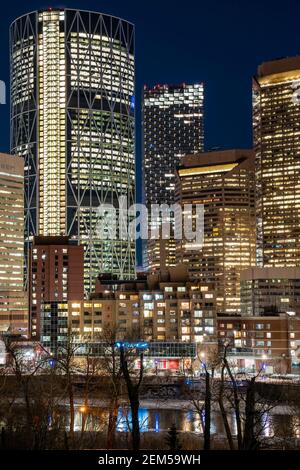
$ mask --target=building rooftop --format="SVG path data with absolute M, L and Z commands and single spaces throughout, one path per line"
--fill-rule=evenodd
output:
M 216 173 L 220 171 L 226 172 L 232 170 L 238 166 L 243 164 L 243 168 L 254 170 L 254 151 L 251 149 L 232 149 L 228 150 L 219 150 L 188 155 L 182 157 L 180 166 L 178 170 L 180 176 L 195 174 Z M 192 173 L 189 171 L 185 173 L 187 169 L 189 170 L 193 169 Z
M 203 82 L 197 82 L 195 83 L 189 84 L 185 83 L 177 84 L 157 84 L 152 87 L 145 84 L 144 86 L 144 90 L 150 92 L 161 92 L 169 90 L 167 91 L 183 90 L 189 87 L 201 87 L 203 86 Z
M 278 312 L 276 315 L 276 313 L 260 315 L 246 315 L 236 314 L 232 315 L 228 314 L 229 315 L 223 314 L 217 314 L 217 320 L 227 320 L 231 321 L 242 320 L 240 321 L 247 320 L 252 320 L 257 321 L 270 320 L 274 319 L 275 320 L 290 318 L 295 318 L 299 319 L 299 315 L 289 315 L 288 313 L 282 312 Z
M 280 58 L 262 63 L 258 68 L 258 74 L 257 72 L 258 77 L 264 77 L 270 75 L 282 73 L 286 72 L 300 69 L 300 56 L 296 56 L 292 57 L 286 57 Z
M 201 283 L 200 281 L 190 282 L 187 265 L 183 263 L 165 270 L 161 270 L 150 274 L 140 272 L 136 280 L 122 280 L 116 279 L 112 276 L 104 274 L 100 274 L 97 279 L 95 292 L 91 294 L 90 299 L 96 299 L 104 293 L 108 294 L 109 292 L 124 291 L 128 292 L 149 291 L 162 290 L 166 286 L 180 287 L 181 286 L 191 286 L 203 284 L 207 285 L 207 283 Z M 211 288 L 213 288 L 213 284 L 211 284 Z
M 68 236 L 35 236 L 34 239 L 34 246 L 45 245 L 68 245 L 72 244 L 72 242 Z
M 24 158 L 19 156 L 9 155 L 11 154 L 0 153 L 0 173 L 3 174 L 8 174 L 20 176 L 21 174 L 23 177 L 24 169 Z
M 258 267 L 253 267 L 245 270 L 241 272 L 241 281 L 253 280 L 276 279 L 291 279 L 295 280 L 300 279 L 300 267 L 266 267 L 262 268 Z

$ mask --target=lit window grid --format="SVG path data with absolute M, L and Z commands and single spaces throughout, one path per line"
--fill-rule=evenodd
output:
M 256 153 L 257 193 L 257 215 L 258 239 L 257 260 L 259 264 L 268 267 L 291 267 L 299 264 L 300 256 L 299 242 L 300 238 L 300 186 L 298 182 L 299 167 L 298 154 L 300 149 L 298 124 L 300 117 L 299 105 L 294 103 L 292 97 L 297 79 L 273 84 L 267 83 L 263 80 L 260 87 L 258 82 L 254 82 L 253 93 L 253 115 L 254 141 Z
M 148 291 L 109 291 L 100 298 L 87 301 L 75 301 L 69 302 L 69 326 L 77 336 L 79 340 L 89 339 L 96 340 L 107 327 L 111 329 L 116 328 L 120 340 L 126 338 L 134 330 L 140 339 L 151 341 L 173 340 L 183 342 L 196 341 L 194 342 L 213 341 L 216 336 L 215 297 L 211 286 L 195 284 L 181 285 L 175 285 L 175 292 L 170 293 L 166 290 Z M 178 290 L 184 288 L 184 292 Z
M 65 172 L 66 163 L 65 148 L 65 76 L 66 72 L 64 34 L 60 32 L 60 12 L 52 12 L 51 15 L 43 12 L 40 16 L 42 23 L 42 32 L 39 37 L 39 126 L 39 153 L 38 157 L 39 171 L 39 234 L 54 236 L 66 232 L 66 217 Z
M 199 84 L 189 85 L 172 86 L 164 85 L 149 89 L 145 86 L 143 98 L 143 173 L 145 185 L 145 197 L 148 208 L 152 204 L 174 204 L 175 184 L 175 169 L 179 165 L 181 156 L 190 153 L 196 153 L 203 150 L 203 99 L 203 85 Z M 171 251 L 167 245 L 163 256 L 159 248 L 161 244 L 160 241 L 148 243 L 148 263 L 151 270 L 161 266 L 162 256 L 167 266 L 172 266 L 176 263 Z
M 238 168 L 228 173 L 198 175 L 182 177 L 177 179 L 176 199 L 183 207 L 187 204 L 204 204 L 204 244 L 201 250 L 189 250 L 184 240 L 176 242 L 176 261 L 189 263 L 189 272 L 193 279 L 200 279 L 204 282 L 213 282 L 216 290 L 216 312 L 232 314 L 240 312 L 241 307 L 240 296 L 240 272 L 255 264 L 255 230 L 254 173 Z
M 28 310 L 27 301 L 23 286 L 24 243 L 24 204 L 23 193 L 24 189 L 23 176 L 23 162 L 17 157 L 0 154 L 0 266 L 0 331 L 7 331 L 10 327 L 11 331 L 18 332 L 27 333 Z
M 58 230 L 58 225 L 65 226 L 64 233 L 80 243 L 84 241 L 86 248 L 85 278 L 87 295 L 94 287 L 95 279 L 89 269 L 91 257 L 98 267 L 92 273 L 110 270 L 109 261 L 104 266 L 100 263 L 99 250 L 106 249 L 94 236 L 94 226 L 89 225 L 91 218 L 87 218 L 82 225 L 81 213 L 86 214 L 91 207 L 97 206 L 102 202 L 108 202 L 120 195 L 127 194 L 131 205 L 135 200 L 135 160 L 134 156 L 135 138 L 134 111 L 134 27 L 125 21 L 113 19 L 106 15 L 72 10 L 56 11 L 42 13 L 34 12 L 15 21 L 11 28 L 11 47 L 12 67 L 16 75 L 15 83 L 12 87 L 12 153 L 23 155 L 25 159 L 25 221 L 26 245 L 30 244 L 33 236 L 39 233 L 39 219 L 47 219 L 47 231 Z M 46 182 L 46 170 L 56 178 L 56 186 L 60 189 L 56 201 L 52 199 L 45 210 L 44 187 L 37 172 L 40 141 L 36 142 L 36 123 L 41 124 L 39 137 L 44 139 L 44 148 L 51 139 L 51 133 L 41 118 L 37 104 L 40 98 L 44 104 L 44 97 L 38 94 L 36 73 L 40 70 L 37 60 L 39 56 L 39 40 L 43 32 L 43 17 L 46 22 L 59 21 L 60 36 L 64 36 L 65 52 L 65 96 L 59 96 L 65 102 L 64 111 L 54 117 L 61 127 L 61 143 L 58 149 L 51 143 L 53 152 L 47 162 L 48 168 L 44 168 L 42 160 L 40 171 Z M 131 279 L 135 274 L 135 246 L 129 241 L 127 245 L 111 247 L 118 265 L 117 276 Z M 18 65 L 28 63 L 28 77 L 25 86 L 18 75 Z M 46 200 L 55 192 L 46 185 Z M 61 166 L 55 167 L 53 161 L 60 159 Z M 84 60 L 87 49 L 89 43 L 89 58 Z M 91 72 L 87 81 L 87 62 Z M 110 172 L 101 178 L 107 170 L 105 166 L 110 166 Z M 114 30 L 110 31 L 108 25 L 113 25 Z M 28 50 L 32 54 L 27 61 Z M 46 128 L 49 138 L 44 137 Z M 63 124 L 65 118 L 65 131 Z

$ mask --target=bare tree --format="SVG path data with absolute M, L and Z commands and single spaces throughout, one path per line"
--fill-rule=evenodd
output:
M 203 450 L 211 450 L 211 414 L 212 404 L 215 399 L 216 392 L 215 371 L 219 365 L 219 357 L 216 351 L 203 348 L 203 350 L 199 352 L 193 366 L 191 367 L 190 374 L 192 386 L 194 383 L 194 378 L 196 374 L 194 369 L 197 362 L 200 366 L 200 390 L 196 390 L 193 386 L 187 390 L 191 402 L 195 410 L 199 417 L 203 434 Z
M 76 371 L 75 364 L 75 356 L 80 346 L 71 330 L 69 328 L 68 334 L 64 343 L 60 345 L 57 352 L 57 355 L 54 359 L 55 365 L 64 376 L 66 381 L 66 387 L 68 396 L 69 406 L 70 423 L 69 427 L 71 443 L 74 445 L 74 429 L 75 417 L 74 394 L 74 376 Z
M 233 447 L 233 442 L 232 435 L 229 428 L 227 417 L 227 415 L 224 411 L 223 399 L 224 387 L 225 375 L 225 371 L 227 372 L 230 379 L 232 385 L 233 397 L 233 408 L 234 410 L 236 423 L 238 448 L 241 449 L 242 447 L 242 426 L 240 408 L 240 398 L 239 393 L 238 386 L 231 368 L 227 358 L 229 343 L 224 344 L 224 350 L 222 359 L 221 372 L 221 382 L 219 398 L 219 404 L 222 416 L 227 437 L 230 449 Z
M 107 433 L 106 448 L 111 450 L 114 446 L 115 436 L 118 414 L 122 392 L 122 370 L 120 362 L 120 355 L 116 346 L 117 338 L 117 329 L 107 329 L 104 330 L 102 337 L 103 343 L 103 356 L 102 360 L 103 370 L 109 382 L 109 415 Z
M 83 406 L 81 434 L 81 438 L 86 428 L 87 414 L 90 402 L 91 396 L 93 392 L 97 390 L 99 379 L 101 375 L 102 366 L 100 358 L 92 356 L 90 348 L 89 349 L 87 344 L 87 352 L 85 356 L 81 359 L 80 364 L 78 368 L 78 372 L 80 373 L 80 377 L 83 382 Z
M 223 422 L 230 450 L 234 450 L 234 445 L 233 438 L 228 419 L 226 408 L 224 404 L 224 392 L 225 374 L 225 370 L 226 366 L 224 360 L 223 361 L 221 365 L 221 372 L 219 389 L 218 398 L 218 402 Z M 225 350 L 225 354 L 226 356 L 226 352 Z
M 219 393 L 219 405 L 230 449 L 234 448 L 232 433 L 229 426 L 227 417 L 228 411 L 233 410 L 235 418 L 237 433 L 237 448 L 240 450 L 255 450 L 259 448 L 261 444 L 261 439 L 266 427 L 266 422 L 265 418 L 279 402 L 274 398 L 271 400 L 259 394 L 258 385 L 258 381 L 265 371 L 263 365 L 256 375 L 250 375 L 246 373 L 240 374 L 238 378 L 235 373 L 233 365 L 229 361 L 227 356 L 229 344 L 224 344 L 221 367 L 221 375 Z
M 21 391 L 25 406 L 26 426 L 28 436 L 31 435 L 33 427 L 33 418 L 31 398 L 30 394 L 31 390 L 30 389 L 33 378 L 41 367 L 42 363 L 33 359 L 28 359 L 24 352 L 17 343 L 12 341 L 11 337 L 6 337 L 5 341 L 6 348 L 10 361 L 9 371 L 15 376 Z
M 2 438 L 5 434 L 11 437 L 15 436 L 19 439 L 19 444 L 31 449 L 42 449 L 52 445 L 54 437 L 61 432 L 62 415 L 59 404 L 61 397 L 60 392 L 61 392 L 55 371 L 49 368 L 45 355 L 41 357 L 36 357 L 32 351 L 26 351 L 23 345 L 14 341 L 8 336 L 5 340 L 9 360 L 6 367 L 7 377 L 7 383 L 11 385 L 6 387 L 5 391 L 7 398 L 8 407 L 6 416 L 6 420 L 9 424 L 6 430 L 2 432 Z M 2 446 L 8 442 L 8 439 L 2 439 Z M 25 414 L 25 429 L 23 425 L 23 417 Z M 16 436 L 15 428 L 18 430 L 18 436 Z
M 132 448 L 134 452 L 138 452 L 140 449 L 140 429 L 138 412 L 139 414 L 139 402 L 140 388 L 142 383 L 144 371 L 144 365 L 143 352 L 141 352 L 136 348 L 130 346 L 128 347 L 121 342 L 119 347 L 120 351 L 120 364 L 123 376 L 125 380 L 131 411 L 131 422 Z M 139 357 L 140 363 L 139 373 L 138 371 L 137 375 L 133 367 L 133 363 L 132 359 L 138 357 Z

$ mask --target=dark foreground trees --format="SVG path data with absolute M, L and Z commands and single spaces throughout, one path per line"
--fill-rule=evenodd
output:
M 110 332 L 110 336 L 106 338 L 101 357 L 95 358 L 92 349 L 86 348 L 79 362 L 77 352 L 78 344 L 70 337 L 65 347 L 60 349 L 55 357 L 47 356 L 33 357 L 13 343 L 6 344 L 10 359 L 8 365 L 0 369 L 0 420 L 2 424 L 0 448 L 54 449 L 105 448 L 131 448 L 137 452 L 141 447 L 164 448 L 178 448 L 188 437 L 182 433 L 178 444 L 178 431 L 171 428 L 166 439 L 167 430 L 162 430 L 163 436 L 144 434 L 142 440 L 139 418 L 139 411 L 145 368 L 144 362 L 145 344 L 134 340 L 130 342 L 119 341 L 115 332 Z M 203 354 L 199 356 L 201 375 L 201 389 L 191 389 L 190 399 L 199 416 L 202 426 L 201 446 L 208 450 L 214 448 L 212 433 L 213 412 L 220 411 L 223 422 L 229 449 L 257 450 L 267 445 L 272 431 L 267 433 L 269 425 L 269 416 L 281 399 L 280 395 L 262 393 L 264 368 L 256 375 L 238 374 L 226 346 L 221 354 Z M 299 393 L 291 404 L 294 415 L 290 421 L 294 430 L 279 428 L 279 436 L 272 441 L 281 448 L 292 448 L 291 431 L 295 436 L 300 430 Z M 123 406 L 127 411 L 127 432 L 117 433 L 118 412 Z M 157 385 L 157 398 L 162 397 L 165 378 L 155 376 L 150 380 Z M 94 400 L 106 402 L 94 407 Z M 190 434 L 188 445 L 193 445 Z M 199 436 L 194 436 L 199 445 Z M 80 399 L 81 406 L 75 403 Z
M 264 374 L 264 363 L 256 374 L 241 373 L 237 375 L 234 371 L 234 363 L 228 359 L 228 344 L 224 345 L 221 366 L 221 378 L 219 398 L 219 404 L 227 437 L 229 448 L 233 449 L 233 436 L 231 428 L 228 425 L 228 412 L 233 411 L 235 419 L 236 428 L 237 448 L 240 450 L 258 450 L 262 444 L 264 432 L 268 423 L 266 419 L 270 414 L 273 409 L 279 402 L 275 399 L 271 400 L 260 395 L 259 391 L 258 382 Z M 223 412 L 226 404 L 227 413 Z
M 140 449 L 140 435 L 139 410 L 140 390 L 143 378 L 144 370 L 144 365 L 143 352 L 140 352 L 138 347 L 135 347 L 129 344 L 128 346 L 124 343 L 120 343 L 119 350 L 120 348 L 120 363 L 123 376 L 126 384 L 131 412 L 131 424 L 132 446 L 133 452 L 138 452 Z M 138 373 L 134 368 L 134 358 L 139 357 L 140 364 Z
M 106 449 L 113 449 L 114 447 L 119 408 L 123 397 L 123 382 L 122 371 L 120 363 L 120 358 L 119 351 L 116 346 L 117 340 L 117 329 L 106 329 L 103 333 L 101 338 L 104 344 L 103 351 L 103 355 L 101 359 L 102 371 L 109 384 L 109 394 L 108 417 L 108 421 L 106 443 Z
M 170 427 L 167 435 L 165 439 L 167 445 L 169 450 L 176 452 L 176 451 L 180 451 L 182 448 L 180 440 L 179 433 L 175 424 L 173 423 L 171 427 Z
M 270 397 L 262 396 L 260 392 L 260 380 L 264 374 L 264 367 L 263 363 L 257 374 L 236 373 L 235 363 L 228 356 L 228 344 L 225 344 L 221 354 L 200 353 L 198 360 L 201 366 L 201 386 L 200 391 L 191 390 L 189 393 L 195 409 L 199 415 L 203 433 L 203 447 L 206 451 L 211 449 L 211 417 L 212 407 L 216 408 L 217 403 L 221 415 L 229 449 L 250 450 L 256 450 L 266 445 L 265 432 L 269 424 L 270 413 L 280 401 L 279 397 Z M 229 418 L 232 414 L 234 418 L 234 426 L 230 425 Z
M 23 350 L 15 343 L 6 337 L 6 349 L 9 355 L 9 362 L 1 371 L 1 396 L 0 405 L 1 421 L 6 425 L 2 427 L 1 438 L 2 448 L 18 446 L 34 450 L 55 447 L 66 427 L 66 415 L 61 406 L 65 393 L 63 384 L 59 382 L 56 371 L 50 367 L 47 360 L 42 359 L 36 360 L 29 351 Z

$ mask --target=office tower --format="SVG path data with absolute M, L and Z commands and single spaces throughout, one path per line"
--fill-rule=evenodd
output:
M 300 266 L 300 185 L 299 181 L 300 155 L 300 56 L 263 63 L 258 69 L 258 73 L 253 82 L 253 121 L 254 143 L 256 161 L 257 225 L 257 261 L 259 266 L 270 267 L 289 267 Z
M 133 241 L 120 239 L 101 239 L 102 215 L 97 209 L 100 204 L 112 204 L 117 208 L 119 196 L 125 196 L 129 207 L 135 201 L 134 114 L 134 26 L 126 21 L 107 15 L 91 12 L 68 9 L 51 9 L 29 13 L 15 20 L 11 26 L 11 152 L 25 157 L 25 236 L 27 246 L 34 236 L 67 236 L 84 246 L 85 271 L 84 276 L 86 294 L 94 289 L 94 281 L 99 272 L 107 272 L 125 278 L 134 277 L 135 265 L 135 245 Z
M 23 290 L 24 236 L 24 217 L 23 219 L 24 207 L 23 195 L 24 187 L 24 162 L 22 158 L 0 153 L 0 332 L 9 331 L 16 333 L 27 334 L 28 314 L 28 308 L 25 294 Z
M 241 311 L 242 315 L 278 315 L 284 313 L 288 313 L 292 315 L 300 315 L 300 267 L 294 268 L 264 268 L 257 267 L 247 269 L 241 273 Z
M 195 245 L 184 237 L 180 240 L 176 240 L 176 253 L 178 262 L 188 262 L 191 279 L 197 279 L 214 284 L 216 292 L 216 307 L 217 313 L 237 314 L 240 310 L 240 275 L 241 271 L 255 264 L 255 215 L 254 192 L 254 155 L 252 150 L 226 150 L 210 152 L 187 156 L 182 159 L 182 166 L 177 170 L 176 201 L 181 205 L 183 212 L 187 204 L 193 204 L 193 221 L 195 226 L 197 214 L 196 210 L 197 204 L 204 206 L 204 242 L 202 247 Z
M 61 337 L 65 340 L 68 333 L 67 326 L 67 308 L 68 300 L 78 299 L 82 300 L 84 297 L 83 275 L 84 271 L 84 248 L 75 244 L 67 237 L 48 237 L 40 236 L 34 238 L 30 252 L 29 275 L 29 298 L 30 320 L 30 332 L 33 339 L 41 340 L 43 344 L 54 343 Z
M 191 85 L 183 84 L 178 86 L 166 85 L 157 85 L 152 88 L 144 87 L 142 112 L 143 116 L 143 161 L 145 202 L 150 212 L 151 204 L 174 204 L 175 170 L 182 156 L 203 151 L 204 143 L 203 110 L 203 83 L 198 83 Z M 173 239 L 161 240 L 148 240 L 148 263 L 150 270 L 164 268 L 165 265 L 170 266 L 175 265 L 175 244 Z M 160 227 L 161 222 L 160 218 L 156 220 L 150 219 L 151 225 Z

